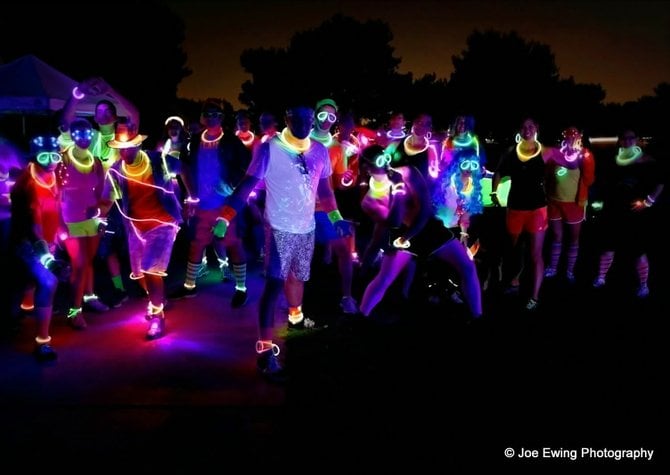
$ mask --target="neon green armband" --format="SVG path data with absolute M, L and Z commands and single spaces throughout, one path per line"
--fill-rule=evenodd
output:
M 335 222 L 343 220 L 343 218 L 341 214 L 338 209 L 336 209 L 328 213 L 328 217 L 330 221 L 330 222 L 334 224 Z

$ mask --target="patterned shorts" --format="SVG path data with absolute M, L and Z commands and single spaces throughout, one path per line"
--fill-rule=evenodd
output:
M 295 234 L 277 230 L 272 228 L 266 224 L 265 229 L 265 235 L 266 239 L 265 246 L 265 264 L 266 276 L 283 280 L 288 278 L 289 273 L 293 273 L 297 280 L 308 281 L 310 277 L 310 270 L 315 244 L 315 231 L 303 234 Z
M 145 232 L 141 231 L 131 224 L 131 228 L 128 231 L 128 242 L 131 271 L 131 278 L 136 279 L 140 278 L 146 273 L 156 275 L 165 276 L 171 256 L 172 250 L 177 233 L 179 229 L 178 226 L 163 224 Z

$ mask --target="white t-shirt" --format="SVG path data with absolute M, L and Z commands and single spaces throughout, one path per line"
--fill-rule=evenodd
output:
M 279 138 L 275 137 L 259 147 L 252 160 L 247 173 L 264 181 L 266 190 L 265 219 L 273 229 L 296 234 L 305 234 L 315 229 L 314 210 L 319 179 L 329 178 L 332 173 L 328 150 L 320 143 L 312 139 L 310 149 L 303 153 L 307 170 L 303 168 L 299 154 L 286 148 Z M 262 153 L 267 146 L 269 153 Z

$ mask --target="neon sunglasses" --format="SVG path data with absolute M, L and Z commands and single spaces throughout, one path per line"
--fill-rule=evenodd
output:
M 378 155 L 375 160 L 375 163 L 376 167 L 381 168 L 385 168 L 391 163 L 392 157 L 388 153 L 385 153 Z
M 319 121 L 324 122 L 327 120 L 331 122 L 336 122 L 337 118 L 337 116 L 333 113 L 325 111 L 320 111 L 316 116 Z
M 479 163 L 475 160 L 463 160 L 459 165 L 461 170 L 464 171 L 469 171 L 467 170 L 474 171 L 479 170 L 480 167 Z
M 39 164 L 44 167 L 48 166 L 51 163 L 56 164 L 62 161 L 62 155 L 57 152 L 42 152 L 37 154 L 36 159 Z

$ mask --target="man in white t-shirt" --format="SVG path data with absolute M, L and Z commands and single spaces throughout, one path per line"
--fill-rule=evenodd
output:
M 218 236 L 224 236 L 230 222 L 244 205 L 249 194 L 260 180 L 264 180 L 266 191 L 265 217 L 266 229 L 265 260 L 266 282 L 259 304 L 259 339 L 256 343 L 256 350 L 259 355 L 258 368 L 261 373 L 273 380 L 283 379 L 283 369 L 278 361 L 279 346 L 273 343 L 275 307 L 283 287 L 289 306 L 289 326 L 313 326 L 312 321 L 304 317 L 301 308 L 305 281 L 309 280 L 311 262 L 314 250 L 315 228 L 314 209 L 317 195 L 323 209 L 339 233 L 345 235 L 350 234 L 349 224 L 343 220 L 338 210 L 330 182 L 332 172 L 327 148 L 308 137 L 314 120 L 314 110 L 306 106 L 296 106 L 288 109 L 286 113 L 287 127 L 278 135 L 257 147 L 252 161 L 244 178 L 221 211 L 220 218 L 213 232 Z

